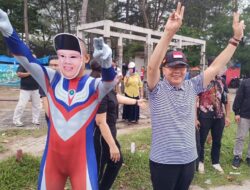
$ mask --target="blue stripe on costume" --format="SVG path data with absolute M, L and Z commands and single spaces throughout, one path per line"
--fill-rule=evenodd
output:
M 84 86 L 85 85 L 81 85 L 81 84 L 85 84 L 87 80 L 89 77 L 88 75 L 84 75 L 79 81 L 79 83 L 77 87 L 76 92 L 78 92 L 82 90 Z
M 102 81 L 108 82 L 109 81 L 113 81 L 116 75 L 116 73 L 113 67 L 108 68 L 106 69 L 107 68 L 102 68 Z
M 95 80 L 92 80 L 90 83 L 88 88 L 89 92 L 88 97 L 85 101 L 78 102 L 70 106 L 65 102 L 55 97 L 57 96 L 53 95 L 54 96 L 56 101 L 64 107 L 67 111 L 71 111 L 75 108 L 83 104 L 84 104 L 89 101 L 89 98 L 96 92 L 95 85 Z M 76 93 L 80 91 L 84 88 L 85 85 L 87 80 L 89 77 L 88 75 L 84 75 L 79 81 L 77 86 Z M 59 73 L 56 73 L 51 83 L 52 89 L 55 89 L 62 77 Z M 63 80 L 64 80 L 63 84 L 63 88 L 67 93 L 69 89 L 69 80 L 64 78 Z M 66 85 L 64 85 L 65 84 L 66 82 Z
M 98 176 L 97 167 L 95 151 L 93 139 L 93 131 L 94 127 L 95 117 L 94 118 L 88 126 L 86 130 L 86 152 L 87 164 L 89 175 L 90 182 L 93 190 L 98 190 Z M 95 114 L 97 113 L 93 113 L 91 114 Z
M 14 29 L 12 35 L 8 37 L 4 37 L 6 43 L 9 48 L 10 51 L 17 56 L 23 56 L 25 57 L 30 61 L 28 62 L 32 62 L 36 63 L 41 64 L 38 60 L 33 57 L 31 52 L 27 46 L 22 42 L 18 36 L 18 35 Z
M 63 78 L 63 89 L 66 91 L 70 90 L 69 89 L 69 80 L 65 78 Z
M 50 124 L 51 126 L 49 118 L 46 116 L 47 123 L 48 127 L 47 138 L 44 152 L 41 162 L 40 166 L 40 170 L 38 180 L 38 190 L 41 190 L 41 185 L 43 177 L 43 173 L 46 171 L 44 171 L 44 167 L 46 160 L 48 151 L 48 147 L 50 134 Z

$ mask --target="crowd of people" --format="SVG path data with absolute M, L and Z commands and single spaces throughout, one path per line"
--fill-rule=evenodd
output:
M 110 189 L 115 180 L 124 161 L 117 137 L 116 123 L 119 111 L 118 104 L 124 104 L 122 118 L 130 123 L 138 123 L 141 108 L 145 103 L 143 91 L 144 68 L 142 73 L 136 72 L 136 66 L 135 62 L 130 62 L 125 76 L 121 77 L 121 72 L 112 58 L 112 51 L 102 38 L 95 38 L 93 58 L 91 62 L 83 40 L 73 35 L 66 33 L 57 34 L 54 38 L 54 46 L 57 56 L 51 60 L 48 67 L 42 66 L 22 40 L 18 36 L 9 21 L 7 14 L 0 9 L 0 30 L 10 51 L 21 64 L 20 69 L 16 72 L 21 79 L 20 97 L 12 122 L 17 126 L 22 126 L 21 117 L 26 104 L 32 94 L 36 93 L 36 100 L 42 96 L 48 128 L 48 136 L 44 153 L 41 163 L 37 189 L 47 189 L 58 190 L 63 189 L 68 178 L 70 179 L 72 189 Z M 204 147 L 209 131 L 211 131 L 212 141 L 211 157 L 213 168 L 221 173 L 225 172 L 220 164 L 220 155 L 221 143 L 224 127 L 230 124 L 230 107 L 227 96 L 228 90 L 222 75 L 222 71 L 233 55 L 244 33 L 245 26 L 244 21 L 240 21 L 238 12 L 233 14 L 233 36 L 220 54 L 209 62 L 206 70 L 193 78 L 185 80 L 188 67 L 188 62 L 185 54 L 180 51 L 168 50 L 173 37 L 180 28 L 184 17 L 184 6 L 178 3 L 176 10 L 170 15 L 165 26 L 164 31 L 150 58 L 146 71 L 149 96 L 149 104 L 151 115 L 152 137 L 149 160 L 150 175 L 153 189 L 158 190 L 188 190 L 194 176 L 196 163 L 200 173 L 205 173 L 204 160 Z M 245 79 L 240 86 L 233 105 L 233 109 L 238 126 L 232 166 L 238 169 L 242 160 L 242 151 L 245 138 L 250 129 L 250 79 Z M 34 102 L 33 123 L 39 126 L 39 113 L 40 107 Z M 24 80 L 29 77 L 36 82 L 34 84 L 28 83 L 26 89 Z M 85 66 L 88 62 L 92 70 L 91 74 L 86 73 Z M 250 142 L 246 161 L 250 167 Z M 123 81 L 125 96 L 121 95 L 120 85 Z M 40 85 L 40 96 L 37 90 Z M 197 147 L 201 148 L 197 152 Z

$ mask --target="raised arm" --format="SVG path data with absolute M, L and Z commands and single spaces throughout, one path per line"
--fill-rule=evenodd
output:
M 101 100 L 111 89 L 115 87 L 115 86 L 118 81 L 118 78 L 116 81 L 116 73 L 113 67 L 112 66 L 112 51 L 108 45 L 104 43 L 103 38 L 95 38 L 94 41 L 94 50 L 93 57 L 101 64 L 102 68 L 102 80 L 96 80 L 100 82 L 98 82 L 97 87 L 99 91 L 99 100 Z
M 0 9 L 0 30 L 4 37 L 4 39 L 9 49 L 18 61 L 32 76 L 39 84 L 43 89 L 45 91 L 46 91 L 45 78 L 46 75 L 44 73 L 46 69 L 44 68 L 40 65 L 38 60 L 34 57 L 29 49 L 24 43 L 23 40 L 22 42 L 13 28 L 9 20 L 7 13 Z M 34 63 L 39 63 L 37 64 L 32 64 Z M 50 73 L 47 74 L 50 75 Z
M 182 24 L 182 21 L 184 13 L 184 6 L 182 6 L 180 2 L 179 2 L 176 9 L 169 17 L 167 23 L 166 23 L 164 32 L 159 42 L 155 48 L 150 58 L 149 63 L 147 67 L 147 79 L 149 90 L 151 90 L 155 87 L 158 82 L 160 78 L 160 66 L 163 59 L 166 53 L 170 43 L 173 37 L 177 31 L 178 31 Z
M 225 65 L 229 62 L 235 51 L 239 42 L 242 38 L 244 34 L 245 25 L 243 20 L 239 22 L 239 18 L 240 14 L 238 13 L 234 13 L 233 16 L 233 25 L 232 25 L 234 33 L 233 37 L 229 40 L 229 43 L 225 49 L 219 54 L 213 62 L 204 72 L 204 78 L 203 83 L 205 88 L 217 74 L 219 74 L 220 70 L 224 68 Z

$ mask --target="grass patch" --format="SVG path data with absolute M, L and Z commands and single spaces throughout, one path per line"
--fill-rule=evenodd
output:
M 143 129 L 131 134 L 119 136 L 119 140 L 121 145 L 124 159 L 124 164 L 112 189 L 121 190 L 152 190 L 149 169 L 149 154 L 151 139 L 151 129 Z M 224 176 L 218 173 L 211 166 L 210 152 L 211 146 L 206 144 L 205 159 L 205 164 L 206 174 L 203 175 L 196 173 L 193 184 L 206 188 L 222 185 L 227 185 L 234 184 L 241 185 L 244 180 L 249 180 L 250 170 L 246 163 L 243 163 L 241 167 L 236 172 L 242 173 L 239 175 L 229 175 L 230 172 L 235 172 L 232 168 L 231 164 L 233 156 L 233 148 L 235 141 L 236 125 L 232 124 L 230 128 L 225 129 L 222 142 L 221 157 L 221 164 L 225 172 Z M 22 190 L 27 190 L 36 189 L 39 170 L 39 166 L 41 158 L 32 157 L 32 156 L 25 155 L 22 163 L 17 163 L 14 158 L 10 158 L 4 161 L 0 162 L 0 189 L 3 190 L 11 189 Z M 135 142 L 136 146 L 136 152 L 133 154 L 130 153 L 130 148 L 131 142 Z M 243 155 L 246 155 L 247 143 L 245 143 L 244 151 Z M 204 183 L 208 180 L 212 181 L 210 185 Z M 70 185 L 68 182 L 66 189 L 70 189 Z
M 249 179 L 250 174 L 250 170 L 245 161 L 242 163 L 240 168 L 237 170 L 232 169 L 233 150 L 235 142 L 235 138 L 237 127 L 236 123 L 232 123 L 230 127 L 224 129 L 223 140 L 222 138 L 221 154 L 220 163 L 225 172 L 226 173 L 222 175 L 215 171 L 212 167 L 212 165 L 210 155 L 211 145 L 206 144 L 205 151 L 205 169 L 206 173 L 205 175 L 197 174 L 195 176 L 193 183 L 198 185 L 204 188 L 212 187 L 216 186 L 233 184 L 240 185 L 242 184 L 242 181 Z M 244 160 L 247 153 L 247 147 L 249 140 L 245 139 L 243 155 Z M 238 172 L 241 174 L 239 175 L 230 175 L 230 172 Z M 205 183 L 207 180 L 211 181 L 211 185 L 209 185 Z
M 2 153 L 6 151 L 6 148 L 2 145 L 0 143 L 0 153 Z
M 29 190 L 33 189 L 35 190 L 38 178 L 39 168 L 40 162 L 40 158 L 33 157 L 28 155 L 24 155 L 23 160 L 20 162 L 16 162 L 15 158 L 11 157 L 4 161 L 0 162 L 0 188 L 1 190 L 5 190 L 16 189 L 14 190 L 22 189 Z
M 144 129 L 133 134 L 125 135 L 118 137 L 121 144 L 124 160 L 124 164 L 114 185 L 114 189 L 128 189 L 147 190 L 152 189 L 150 178 L 149 169 L 149 153 L 151 138 L 151 129 Z M 233 149 L 235 141 L 235 137 L 237 126 L 233 122 L 229 128 L 225 128 L 223 137 L 222 141 L 221 156 L 221 164 L 226 174 L 220 174 L 213 169 L 211 161 L 210 156 L 211 145 L 206 144 L 205 157 L 205 166 L 206 174 L 203 175 L 196 173 L 192 184 L 206 188 L 218 186 L 223 185 L 230 185 L 232 184 L 241 185 L 243 181 L 249 179 L 250 174 L 250 170 L 246 163 L 243 163 L 240 168 L 236 171 L 232 169 L 231 165 L 233 157 Z M 136 153 L 131 155 L 130 150 L 130 143 L 135 141 L 136 147 Z M 243 155 L 246 155 L 247 147 L 247 142 L 245 143 Z M 240 175 L 230 175 L 229 172 L 240 172 Z M 206 184 L 205 181 L 210 181 L 212 184 Z M 250 141 L 246 139 L 246 142 Z
M 119 137 L 119 140 L 121 144 L 124 161 L 124 163 L 119 174 L 115 183 L 113 189 L 136 189 L 141 190 L 152 189 L 150 178 L 149 167 L 148 165 L 149 161 L 149 152 L 150 144 L 151 130 L 139 130 L 139 131 L 133 134 L 127 135 L 123 135 Z M 136 146 L 136 152 L 133 154 L 130 153 L 130 150 L 131 142 L 135 142 Z

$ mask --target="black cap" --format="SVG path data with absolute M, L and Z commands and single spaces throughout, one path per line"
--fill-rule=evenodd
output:
M 165 65 L 171 67 L 173 67 L 177 65 L 183 65 L 188 66 L 186 57 L 184 53 L 180 51 L 170 51 L 168 52 L 167 52 L 164 59 L 163 60 L 162 65 L 165 66 Z
M 56 51 L 61 49 L 64 50 L 72 50 L 77 51 L 81 54 L 82 54 L 81 49 L 79 38 L 71 34 L 67 33 L 61 33 L 57 34 L 54 38 L 54 47 Z

